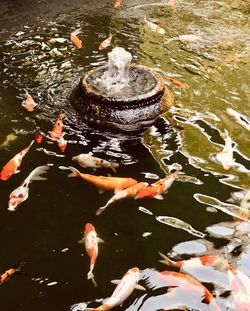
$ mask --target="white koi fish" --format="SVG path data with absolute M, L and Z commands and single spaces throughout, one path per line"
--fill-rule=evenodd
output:
M 15 211 L 18 205 L 25 201 L 28 197 L 29 187 L 30 182 L 36 180 L 46 180 L 46 178 L 39 176 L 45 173 L 49 168 L 49 166 L 44 165 L 46 166 L 40 166 L 34 169 L 23 182 L 20 186 L 10 193 L 9 197 L 8 210 L 11 211 Z
M 67 140 L 64 139 L 64 134 L 66 133 L 63 133 L 59 138 L 57 141 L 58 145 L 59 148 L 61 152 L 64 152 L 67 146 Z
M 111 161 L 107 161 L 103 159 L 96 157 L 95 157 L 90 154 L 79 154 L 78 156 L 74 156 L 72 159 L 73 161 L 77 161 L 80 166 L 83 167 L 98 168 L 103 167 L 112 169 L 115 173 L 116 171 L 116 169 L 115 168 L 119 166 L 119 164 Z
M 100 310 L 104 311 L 109 310 L 113 308 L 122 304 L 131 294 L 135 288 L 142 290 L 146 290 L 145 288 L 140 285 L 137 284 L 139 280 L 139 268 L 135 267 L 128 270 L 121 280 L 115 280 L 111 283 L 118 284 L 111 296 L 112 297 L 108 298 L 106 302 L 100 306 L 96 308 L 86 308 L 82 310 L 87 311 L 91 311 L 89 310 L 96 311 Z
M 233 153 L 234 149 L 232 140 L 231 139 L 228 134 L 228 132 L 229 131 L 225 130 L 225 133 L 221 134 L 221 137 L 224 139 L 225 143 L 223 150 L 215 155 L 215 159 L 222 165 L 225 170 L 228 170 L 231 166 L 235 165 L 235 160 L 233 157 Z
M 163 28 L 156 24 L 152 22 L 149 22 L 146 18 L 146 16 L 144 19 L 147 25 L 154 31 L 160 34 L 165 34 L 165 30 Z
M 78 242 L 80 243 L 84 243 L 85 245 L 85 247 L 89 257 L 90 257 L 90 269 L 87 275 L 87 278 L 92 280 L 95 286 L 97 286 L 96 281 L 95 283 L 93 271 L 98 254 L 98 242 L 102 242 L 104 241 L 97 237 L 97 234 L 95 229 L 93 225 L 89 223 L 88 222 L 85 226 L 84 237 L 83 239 Z
M 127 188 L 123 190 L 118 192 L 107 202 L 105 206 L 101 207 L 97 210 L 96 215 L 100 215 L 103 211 L 104 212 L 108 205 L 122 199 L 133 197 L 135 197 L 139 191 L 140 191 L 147 186 L 148 186 L 148 183 L 146 182 L 140 182 Z

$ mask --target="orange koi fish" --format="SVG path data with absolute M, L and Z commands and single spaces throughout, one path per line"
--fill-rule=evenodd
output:
M 141 199 L 147 197 L 155 198 L 160 200 L 164 198 L 163 197 L 161 194 L 165 193 L 170 187 L 174 181 L 178 174 L 178 173 L 176 170 L 175 172 L 156 182 L 148 186 L 143 189 L 137 194 L 135 198 L 137 199 Z
M 21 264 L 15 267 L 11 268 L 7 270 L 3 273 L 0 276 L 0 285 L 2 284 L 10 278 L 10 276 L 17 272 L 20 272 L 23 264 L 25 263 L 21 263 Z
M 131 295 L 135 288 L 140 290 L 144 290 L 145 291 L 144 287 L 138 284 L 139 278 L 139 269 L 136 267 L 129 269 L 125 275 L 123 276 L 121 280 L 115 280 L 111 281 L 112 283 L 117 284 L 118 284 L 111 296 L 107 299 L 105 303 L 100 306 L 96 308 L 85 308 L 82 310 L 87 311 L 91 311 L 89 310 L 96 311 L 106 311 L 120 305 Z
M 79 241 L 79 243 L 81 243 L 85 244 L 85 246 L 87 253 L 90 258 L 90 269 L 87 275 L 87 278 L 92 280 L 95 286 L 97 285 L 94 279 L 94 276 L 93 271 L 98 254 L 98 242 L 104 242 L 103 240 L 97 237 L 97 234 L 95 229 L 93 225 L 89 223 L 88 222 L 85 226 L 84 236 L 82 240 Z
M 167 6 L 171 8 L 172 9 L 174 9 L 176 6 L 176 1 L 174 0 L 168 0 Z
M 112 169 L 115 173 L 117 173 L 116 168 L 117 166 L 118 168 L 119 164 L 111 161 L 107 161 L 101 158 L 95 157 L 90 154 L 80 154 L 78 155 L 73 157 L 72 159 L 73 161 L 77 161 L 80 166 L 83 167 L 88 167 L 96 169 L 97 168 L 101 168 L 103 167 Z
M 165 76 L 164 77 L 165 80 L 170 82 L 174 84 L 175 87 L 181 89 L 185 90 L 189 87 L 188 86 L 187 84 L 180 81 L 171 77 Z
M 205 300 L 213 309 L 213 310 L 218 311 L 222 309 L 216 304 L 214 297 L 210 291 L 203 285 L 198 281 L 192 277 L 186 274 L 181 273 L 173 271 L 164 271 L 162 272 L 161 272 L 156 275 L 156 279 L 162 281 L 166 282 L 166 285 L 172 287 L 188 287 L 192 286 L 192 287 L 195 291 L 195 286 L 199 291 L 201 290 L 203 291 Z
M 147 25 L 154 31 L 160 34 L 165 34 L 165 30 L 163 28 L 156 24 L 148 21 L 146 18 L 146 16 L 144 19 Z
M 60 152 L 64 152 L 67 146 L 67 141 L 63 138 L 65 137 L 63 137 L 65 133 L 63 133 L 59 138 L 57 141 L 59 149 L 62 151 Z
M 102 189 L 109 190 L 122 190 L 131 186 L 135 184 L 137 184 L 137 182 L 135 179 L 131 178 L 115 177 L 97 176 L 89 174 L 84 174 L 79 171 L 73 167 L 69 166 L 68 169 L 69 169 L 73 172 L 68 176 L 71 177 L 80 177 L 85 180 L 91 183 L 97 187 Z
M 114 8 L 115 8 L 117 9 L 121 7 L 121 0 L 115 0 L 114 4 Z
M 49 168 L 49 166 L 44 165 L 46 166 L 40 166 L 34 169 L 23 182 L 20 186 L 10 193 L 9 197 L 8 210 L 11 211 L 15 211 L 18 205 L 27 200 L 29 192 L 29 185 L 31 181 L 38 180 L 46 180 L 46 178 L 39 176 L 45 173 Z
M 42 144 L 41 143 L 43 139 L 43 135 L 39 132 L 35 134 L 35 139 L 38 144 Z
M 148 185 L 148 183 L 146 182 L 140 182 L 127 188 L 123 190 L 118 192 L 107 202 L 105 206 L 101 207 L 97 210 L 96 215 L 100 215 L 103 211 L 104 212 L 108 205 L 122 199 L 133 197 L 135 197 L 137 193 Z
M 5 165 L 0 173 L 0 179 L 4 181 L 5 181 L 10 178 L 13 174 L 18 173 L 18 169 L 20 166 L 22 162 L 23 158 L 27 153 L 34 142 L 34 140 L 33 140 L 28 147 L 27 147 L 17 154 Z
M 112 34 L 110 34 L 110 36 L 102 42 L 101 42 L 99 46 L 99 50 L 101 50 L 107 48 L 109 46 L 110 46 L 112 38 Z
M 64 125 L 63 124 L 64 113 L 60 112 L 58 117 L 53 127 L 51 132 L 50 133 L 50 137 L 52 141 L 57 141 L 60 137 L 62 134 Z
M 78 29 L 74 31 L 70 34 L 70 38 L 72 43 L 73 44 L 78 48 L 82 48 L 83 46 L 82 42 L 77 36 L 81 31 L 81 29 Z
M 30 112 L 34 111 L 34 109 L 37 105 L 34 101 L 31 95 L 26 91 L 26 97 L 25 101 L 22 102 L 22 106 L 28 111 Z

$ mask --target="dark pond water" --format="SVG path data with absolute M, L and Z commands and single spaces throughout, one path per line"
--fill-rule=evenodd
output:
M 176 288 L 169 297 L 165 283 L 157 283 L 155 274 L 170 268 L 160 263 L 159 251 L 169 256 L 172 260 L 182 260 L 205 255 L 218 255 L 250 278 L 249 177 L 250 150 L 249 89 L 250 30 L 249 15 L 250 9 L 248 1 L 176 1 L 176 8 L 170 8 L 165 2 L 123 1 L 120 9 L 114 9 L 112 1 L 0 1 L 1 16 L 0 75 L 0 114 L 1 118 L 0 145 L 1 168 L 16 154 L 29 145 L 38 129 L 46 134 L 51 130 L 60 110 L 65 112 L 65 137 L 69 144 L 63 155 L 56 144 L 45 139 L 40 146 L 35 143 L 23 160 L 21 171 L 0 185 L 0 244 L 1 248 L 0 272 L 24 261 L 23 274 L 14 275 L 0 287 L 0 310 L 10 311 L 47 310 L 69 310 L 72 305 L 82 302 L 91 302 L 90 306 L 97 306 L 112 293 L 115 287 L 110 281 L 121 278 L 128 269 L 137 266 L 141 272 L 140 284 L 147 288 L 146 292 L 135 290 L 123 305 L 113 309 L 152 311 L 184 305 L 190 310 L 212 310 L 212 306 L 202 302 L 202 298 L 184 288 Z M 186 83 L 190 88 L 183 90 L 170 86 L 175 98 L 176 106 L 142 134 L 128 136 L 89 129 L 69 104 L 68 98 L 72 89 L 86 71 L 106 63 L 108 52 L 115 46 L 122 46 L 133 54 L 133 62 L 148 66 Z M 79 166 L 71 160 L 73 156 L 91 151 L 96 156 L 120 163 L 116 176 L 130 177 L 151 183 L 176 169 L 180 171 L 181 178 L 175 182 L 161 201 L 156 199 L 124 200 L 111 206 L 100 216 L 95 215 L 97 208 L 105 204 L 112 194 L 110 190 L 100 195 L 97 189 L 79 178 L 67 178 L 68 171 L 60 170 L 59 166 Z M 237 310 L 227 274 L 221 272 L 215 281 L 211 268 L 207 267 L 195 276 L 204 281 L 222 310 Z M 29 198 L 14 212 L 7 211 L 9 194 L 16 189 L 35 167 L 47 164 L 51 166 L 44 181 L 34 181 L 30 186 Z M 86 222 L 94 224 L 98 234 L 105 242 L 99 245 L 99 253 L 94 271 L 97 288 L 87 278 L 89 260 L 83 245 L 76 243 L 82 238 Z M 233 150 L 234 163 L 228 170 L 214 160 L 225 144 L 221 135 L 226 129 L 235 146 Z M 21 106 L 26 89 L 38 104 L 34 112 L 28 112 Z M 79 50 L 69 42 L 69 34 L 77 28 L 83 30 L 79 35 L 85 47 Z M 167 31 L 163 36 L 154 32 L 145 24 L 144 17 L 162 26 Z M 111 32 L 113 36 L 112 46 L 99 52 L 98 46 Z M 116 175 L 105 168 L 95 172 L 91 169 L 81 169 L 82 172 L 104 175 Z M 60 157 L 46 154 L 45 149 L 61 155 Z

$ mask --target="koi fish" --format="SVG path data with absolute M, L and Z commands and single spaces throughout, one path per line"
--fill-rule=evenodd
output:
M 31 141 L 30 145 L 17 154 L 5 165 L 0 173 L 0 179 L 4 181 L 5 181 L 10 178 L 13 174 L 18 173 L 18 169 L 20 166 L 22 162 L 23 158 L 27 153 L 34 142 L 34 141 L 35 140 Z
M 82 167 L 99 168 L 103 167 L 112 169 L 116 174 L 117 172 L 115 168 L 119 166 L 119 164 L 114 162 L 108 161 L 105 160 L 97 157 L 95 157 L 90 154 L 81 154 L 77 156 L 75 156 L 71 159 L 74 161 L 77 161 L 80 166 Z
M 239 279 L 237 279 L 237 278 L 233 272 L 229 271 L 228 275 L 229 277 L 232 295 L 234 299 L 235 305 L 235 310 L 245 311 L 250 310 L 250 303 L 249 288 L 244 287 L 244 284 L 241 283 Z M 248 282 L 249 284 L 249 279 Z M 247 290 L 248 288 L 248 292 Z
M 42 144 L 41 143 L 43 139 L 43 136 L 40 132 L 35 134 L 35 139 L 38 144 Z
M 174 261 L 169 258 L 165 255 L 159 252 L 159 255 L 164 259 L 159 262 L 161 262 L 169 266 L 177 267 L 181 269 L 181 271 L 186 272 L 188 272 L 189 268 L 189 267 L 210 266 L 215 268 L 220 271 L 224 272 L 228 272 L 229 266 L 225 260 L 218 256 L 211 255 L 198 257 L 199 258 L 190 258 L 189 260 L 179 261 Z
M 160 34 L 165 34 L 165 30 L 158 25 L 152 22 L 149 22 L 146 18 L 146 16 L 144 19 L 147 25 L 154 31 Z
M 64 113 L 60 112 L 58 117 L 53 127 L 51 132 L 50 133 L 50 137 L 52 141 L 57 141 L 60 137 L 62 134 L 64 125 L 63 124 Z
M 127 188 L 123 190 L 118 192 L 107 202 L 105 206 L 101 207 L 97 210 L 96 215 L 100 215 L 103 211 L 104 212 L 108 205 L 109 205 L 119 200 L 132 197 L 135 197 L 137 193 L 148 185 L 148 183 L 146 182 L 140 182 Z
M 22 106 L 28 111 L 30 112 L 34 111 L 34 109 L 37 105 L 34 101 L 31 95 L 26 91 L 26 97 L 25 101 L 22 102 Z
M 97 237 L 97 234 L 95 229 L 93 225 L 89 223 L 88 222 L 85 226 L 84 237 L 83 239 L 78 242 L 83 244 L 84 242 L 87 253 L 90 258 L 90 269 L 87 275 L 87 278 L 92 280 L 95 286 L 97 286 L 96 281 L 95 283 L 93 271 L 98 254 L 98 242 L 104 242 L 103 240 Z
M 59 149 L 62 151 L 60 152 L 64 152 L 67 146 L 67 142 L 64 138 L 64 136 L 63 138 L 64 134 L 62 134 L 57 141 Z
M 150 197 L 162 200 L 163 198 L 162 194 L 166 192 L 170 187 L 174 181 L 178 174 L 178 173 L 176 170 L 175 172 L 156 182 L 146 187 L 140 191 L 139 192 L 136 196 L 135 199 L 141 199 L 146 197 Z
M 174 86 L 180 89 L 183 89 L 184 90 L 188 88 L 188 85 L 178 80 L 171 77 L 165 76 L 164 77 L 165 80 L 170 82 L 174 84 Z
M 70 38 L 72 43 L 73 44 L 78 48 L 82 48 L 83 46 L 82 42 L 78 37 L 77 35 L 81 32 L 81 29 L 78 29 L 74 31 L 70 34 Z
M 100 50 L 107 48 L 109 46 L 110 46 L 112 38 L 112 34 L 110 34 L 110 36 L 106 39 L 100 43 L 99 47 L 99 51 Z
M 221 310 L 219 306 L 216 303 L 214 297 L 210 291 L 203 285 L 197 280 L 190 276 L 189 275 L 178 272 L 172 271 L 165 271 L 161 272 L 156 275 L 156 279 L 162 281 L 166 282 L 166 285 L 172 287 L 188 287 L 192 286 L 195 291 L 195 286 L 198 290 L 202 290 L 203 292 L 205 301 L 215 310 L 217 311 Z
M 202 39 L 202 37 L 197 35 L 189 34 L 187 35 L 182 35 L 171 38 L 164 42 L 166 44 L 167 44 L 173 41 L 181 41 L 182 43 L 186 43 L 188 42 L 193 43 L 199 41 L 203 40 Z
M 11 211 L 15 211 L 18 205 L 25 201 L 28 197 L 29 187 L 30 182 L 36 180 L 46 180 L 46 178 L 39 176 L 45 173 L 49 168 L 49 166 L 44 165 L 46 166 L 40 166 L 34 169 L 23 182 L 20 186 L 10 193 L 9 197 L 8 210 Z
M 8 134 L 5 140 L 0 146 L 0 148 L 4 148 L 8 146 L 10 142 L 16 140 L 17 136 L 15 134 L 11 133 L 12 134 Z
M 225 143 L 223 150 L 215 155 L 215 159 L 222 165 L 225 170 L 227 170 L 232 166 L 235 164 L 235 160 L 233 157 L 233 152 L 235 147 L 231 146 L 234 144 L 228 134 L 228 132 L 229 131 L 225 130 L 225 133 L 221 134 L 221 137 L 224 139 Z
M 121 7 L 121 0 L 115 0 L 114 4 L 114 8 L 115 8 L 117 9 Z
M 146 290 L 144 287 L 138 284 L 139 278 L 139 269 L 136 267 L 129 269 L 125 275 L 123 276 L 121 280 L 115 280 L 111 281 L 112 283 L 117 284 L 118 284 L 111 296 L 112 297 L 109 297 L 105 303 L 100 306 L 96 308 L 86 308 L 82 310 L 86 311 L 91 311 L 89 310 L 96 311 L 104 311 L 109 310 L 113 308 L 122 304 L 131 294 L 135 288 L 141 290 Z
M 176 1 L 174 0 L 168 0 L 167 6 L 171 8 L 172 9 L 174 9 L 176 6 Z
M 0 285 L 2 284 L 10 278 L 10 276 L 17 272 L 20 272 L 23 264 L 25 263 L 21 263 L 21 264 L 15 267 L 11 268 L 7 270 L 3 273 L 0 276 Z
M 73 173 L 68 176 L 71 177 L 80 177 L 85 180 L 91 183 L 97 187 L 102 189 L 109 190 L 122 190 L 131 186 L 137 183 L 136 179 L 131 178 L 115 177 L 97 176 L 89 174 L 84 174 L 79 171 L 73 167 L 69 166 L 67 169 L 71 170 L 72 172 Z

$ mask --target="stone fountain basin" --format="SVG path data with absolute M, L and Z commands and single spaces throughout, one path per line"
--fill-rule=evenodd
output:
M 117 94 L 110 94 L 108 90 L 102 87 L 97 81 L 99 76 L 101 78 L 108 68 L 107 66 L 102 66 L 89 71 L 80 81 L 78 85 L 72 92 L 70 96 L 70 102 L 75 109 L 83 118 L 86 123 L 91 126 L 124 131 L 140 131 L 153 124 L 159 116 L 168 110 L 173 103 L 173 96 L 164 83 L 160 75 L 153 70 L 141 65 L 130 65 L 129 72 L 129 86 L 121 89 Z

